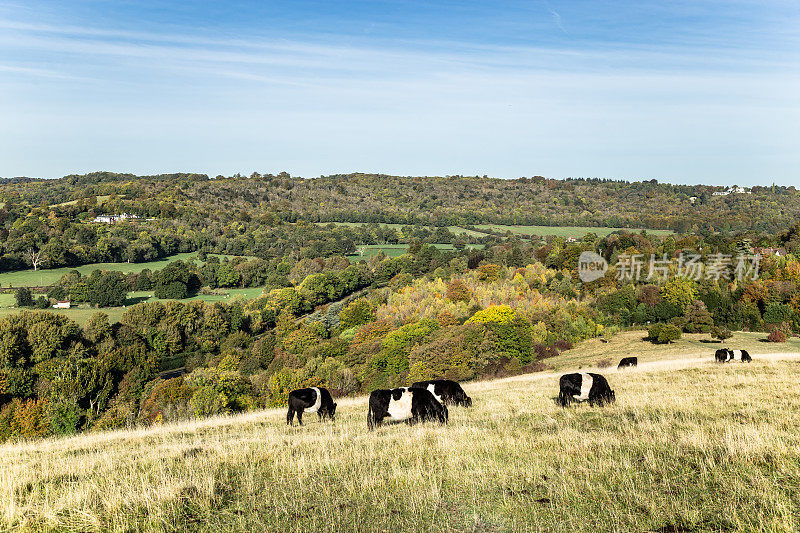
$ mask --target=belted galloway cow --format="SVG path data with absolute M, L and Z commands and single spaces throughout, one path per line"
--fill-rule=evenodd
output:
M 446 425 L 448 418 L 448 411 L 446 405 L 438 401 L 429 390 L 422 388 L 404 388 L 372 390 L 369 399 L 367 423 L 369 430 L 373 430 L 375 426 L 380 426 L 385 418 L 390 418 L 397 421 L 404 421 L 409 424 L 428 421 L 437 421 Z
M 597 404 L 601 406 L 615 401 L 615 392 L 610 387 L 605 377 L 599 374 L 593 373 L 572 373 L 561 376 L 559 383 L 560 388 L 558 402 L 560 405 L 565 407 L 574 402 L 579 402 L 588 401 L 590 405 Z

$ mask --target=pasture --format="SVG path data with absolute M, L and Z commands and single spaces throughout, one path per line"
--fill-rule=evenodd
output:
M 405 254 L 408 248 L 409 244 L 383 244 L 379 245 L 361 245 L 357 246 L 357 252 L 346 256 L 354 263 L 362 259 L 365 260 L 382 252 L 386 257 L 396 257 Z M 433 246 L 441 250 L 454 250 L 453 244 L 445 243 L 447 244 L 433 244 Z M 467 248 L 482 248 L 484 245 L 467 245 Z
M 694 352 L 673 360 L 669 368 L 647 363 L 629 371 L 604 370 L 617 397 L 616 404 L 604 408 L 581 405 L 565 409 L 556 406 L 558 373 L 540 373 L 465 385 L 475 403 L 473 409 L 451 408 L 449 426 L 391 424 L 370 433 L 366 430 L 366 398 L 340 399 L 336 423 L 319 423 L 309 415 L 306 427 L 286 427 L 284 408 L 142 429 L 82 435 L 65 439 L 0 445 L 0 530 L 119 531 L 505 531 L 797 531 L 800 527 L 800 400 L 797 390 L 800 354 L 761 356 L 756 351 L 754 363 L 716 365 L 711 352 L 699 363 Z
M 578 239 L 583 237 L 588 233 L 594 233 L 600 237 L 604 237 L 615 231 L 623 230 L 634 233 L 639 233 L 644 228 L 621 228 L 566 226 L 565 227 L 549 226 L 519 225 L 480 224 L 475 226 L 476 228 L 490 230 L 502 233 L 508 231 L 515 234 L 526 236 L 536 235 L 537 236 L 553 236 L 566 238 L 573 237 Z M 644 229 L 649 233 L 659 235 L 669 235 L 674 233 L 670 230 L 666 230 Z
M 130 293 L 125 305 L 121 307 L 112 307 L 98 308 L 92 307 L 87 304 L 80 304 L 69 309 L 57 309 L 49 308 L 44 312 L 51 312 L 65 315 L 82 326 L 97 312 L 102 312 L 107 314 L 111 323 L 118 322 L 125 310 L 132 305 L 145 302 L 165 301 L 154 297 L 153 291 L 136 291 Z M 236 298 L 253 299 L 259 296 L 263 290 L 263 286 L 253 288 L 240 288 L 222 289 L 226 294 L 218 294 L 204 295 L 200 294 L 178 301 L 185 302 L 200 300 L 208 302 L 225 301 Z M 18 313 L 24 310 L 14 306 L 14 294 L 0 294 L 0 319 L 6 316 Z
M 787 352 L 800 353 L 800 337 L 790 337 L 786 343 L 770 343 L 763 341 L 768 334 L 761 332 L 734 332 L 732 337 L 723 344 L 716 341 L 712 341 L 709 334 L 683 334 L 682 338 L 667 345 L 659 345 L 643 340 L 648 335 L 645 329 L 619 332 L 604 343 L 599 339 L 591 339 L 583 341 L 571 349 L 556 357 L 543 360 L 557 370 L 590 367 L 600 368 L 609 366 L 616 367 L 622 357 L 637 356 L 640 362 L 653 362 L 703 358 L 720 348 L 743 349 L 751 353 L 778 353 Z
M 191 258 L 197 258 L 196 253 L 179 253 L 160 260 L 142 263 L 129 263 L 125 262 L 113 263 L 94 263 L 73 267 L 65 267 L 53 269 L 41 269 L 36 272 L 32 269 L 0 273 L 0 287 L 48 286 L 58 282 L 63 275 L 73 270 L 79 271 L 83 276 L 87 276 L 95 270 L 119 271 L 125 273 L 138 273 L 145 269 L 156 270 L 161 269 L 169 263 L 179 259 L 185 261 Z
M 178 260 L 186 261 L 191 260 L 198 261 L 196 252 L 188 252 L 175 254 L 155 261 L 136 263 L 119 262 L 109 263 L 94 263 L 73 267 L 65 267 L 53 269 L 41 269 L 36 272 L 32 269 L 0 273 L 0 287 L 35 287 L 48 286 L 58 282 L 63 275 L 73 270 L 79 271 L 83 276 L 87 276 L 95 270 L 119 271 L 125 273 L 138 273 L 145 269 L 153 271 L 162 269 L 169 263 Z M 226 258 L 231 259 L 237 256 L 218 254 L 208 254 L 218 257 L 222 260 Z
M 50 207 L 66 206 L 78 204 L 76 203 L 80 200 L 76 199 L 75 200 L 67 201 L 60 203 L 51 205 Z M 96 197 L 97 205 L 101 205 L 112 196 L 108 195 L 98 195 Z M 118 198 L 125 198 L 125 195 L 119 195 Z

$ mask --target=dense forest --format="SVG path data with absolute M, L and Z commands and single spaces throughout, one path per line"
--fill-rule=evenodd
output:
M 283 404 L 290 389 L 310 385 L 326 386 L 339 396 L 436 377 L 464 380 L 541 370 L 551 357 L 588 338 L 612 336 L 622 328 L 648 328 L 651 342 L 670 342 L 684 333 L 701 333 L 722 340 L 733 330 L 763 331 L 765 340 L 779 342 L 800 332 L 800 202 L 793 188 L 754 188 L 749 195 L 710 196 L 717 188 L 580 180 L 556 181 L 539 178 L 506 181 L 466 177 L 418 178 L 354 175 L 302 180 L 283 174 L 210 179 L 201 175 L 136 176 L 102 173 L 50 181 L 19 178 L 0 182 L 3 270 L 44 269 L 114 261 L 144 262 L 182 252 L 197 252 L 198 261 L 170 261 L 164 268 L 125 274 L 97 269 L 87 275 L 71 270 L 35 301 L 29 291 L 17 290 L 17 305 L 30 308 L 0 319 L 0 440 L 154 423 Z M 680 230 L 670 236 L 644 231 L 617 231 L 603 237 L 591 232 L 578 239 L 453 232 L 448 226 L 488 223 L 642 226 Z M 82 327 L 65 315 L 32 309 L 64 299 L 98 308 Z M 186 297 L 235 287 L 262 287 L 258 298 L 189 302 Z M 596 280 L 582 282 L 578 258 L 587 251 L 608 262 L 608 271 Z M 127 306 L 118 321 L 111 321 L 103 308 L 123 305 L 136 290 L 152 291 L 162 300 Z M 352 256 L 359 246 L 384 243 L 408 245 L 400 256 Z M 625 275 L 630 258 L 661 262 L 657 275 Z M 690 275 L 685 268 L 686 257 L 717 268 Z M 94 222 L 95 217 L 125 213 L 137 216 L 114 223 Z M 317 224 L 333 221 L 366 223 L 360 227 Z M 745 273 L 736 269 L 759 256 Z

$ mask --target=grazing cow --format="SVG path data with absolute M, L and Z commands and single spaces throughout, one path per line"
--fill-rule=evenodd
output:
M 636 367 L 638 364 L 638 358 L 636 357 L 626 357 L 622 359 L 621 360 L 618 366 L 618 369 L 620 369 L 628 367 Z
M 571 403 L 577 401 L 589 401 L 589 405 L 610 403 L 615 401 L 615 392 L 611 390 L 605 377 L 599 374 L 591 373 L 572 373 L 561 376 L 559 384 L 560 388 L 558 403 L 562 406 L 566 407 Z
M 746 350 L 736 350 L 720 349 L 715 352 L 715 358 L 717 362 L 728 362 L 737 360 L 741 362 L 751 362 L 752 358 Z
M 369 399 L 368 416 L 367 421 L 369 430 L 373 430 L 374 426 L 380 426 L 384 418 L 388 417 L 398 421 L 405 421 L 410 424 L 428 421 L 438 421 L 442 423 L 447 423 L 448 417 L 448 411 L 445 405 L 439 402 L 429 390 L 422 388 L 404 388 L 389 389 L 380 389 L 371 392 Z
M 467 396 L 460 384 L 451 380 L 438 379 L 438 380 L 419 381 L 412 384 L 412 388 L 423 388 L 429 390 L 439 402 L 448 405 L 457 405 L 467 407 L 472 407 L 472 402 L 471 398 Z
M 295 413 L 300 425 L 303 426 L 302 417 L 304 412 L 317 413 L 320 421 L 327 417 L 335 421 L 335 413 L 337 405 L 333 400 L 331 394 L 326 388 L 311 387 L 302 389 L 295 390 L 289 393 L 288 401 L 287 424 L 292 425 Z

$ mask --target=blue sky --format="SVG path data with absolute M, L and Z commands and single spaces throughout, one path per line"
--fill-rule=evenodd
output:
M 0 176 L 52 177 L 98 170 L 150 173 L 190 171 L 220 174 L 285 171 L 305 177 L 356 171 L 410 175 L 485 174 L 498 177 L 528 176 L 651 179 L 680 183 L 800 185 L 800 3 L 793 1 L 470 1 L 265 1 L 261 2 L 93 1 L 0 1 Z

